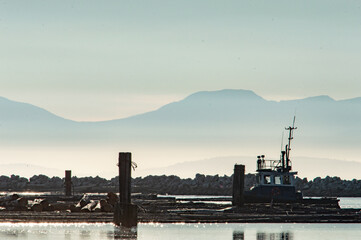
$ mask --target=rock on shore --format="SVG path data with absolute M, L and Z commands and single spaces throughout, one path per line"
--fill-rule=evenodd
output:
M 232 195 L 232 176 L 227 176 L 195 174 L 197 175 L 193 178 L 182 179 L 177 176 L 157 176 L 137 177 L 132 180 L 132 191 L 140 193 L 172 194 L 187 195 Z M 343 180 L 338 177 L 328 177 L 322 178 L 318 177 L 309 181 L 305 177 L 304 179 L 296 178 L 296 188 L 302 191 L 305 196 L 313 196 L 356 197 L 361 197 L 361 180 Z M 64 191 L 64 178 L 56 177 L 50 178 L 44 175 L 35 175 L 29 179 L 15 175 L 9 176 L 0 176 L 0 191 Z M 74 191 L 78 193 L 87 192 L 108 192 L 110 191 L 117 192 L 118 176 L 109 180 L 102 178 L 98 176 L 94 177 L 79 177 L 74 176 L 72 182 Z M 246 174 L 245 183 L 245 189 L 249 189 L 255 182 L 255 174 Z

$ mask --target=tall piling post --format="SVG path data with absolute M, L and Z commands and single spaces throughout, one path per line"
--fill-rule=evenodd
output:
M 131 203 L 131 152 L 120 152 L 118 160 L 119 174 L 119 202 L 116 207 L 114 213 L 114 223 L 117 225 L 121 225 L 124 227 L 130 227 L 137 226 L 137 206 L 132 204 Z
M 72 194 L 72 187 L 71 174 L 71 170 L 65 170 L 65 196 L 71 196 Z
M 233 181 L 233 185 L 232 204 L 233 206 L 242 207 L 244 204 L 244 185 L 245 171 L 245 167 L 246 166 L 242 165 L 235 164 L 234 168 Z
M 119 172 L 119 193 L 120 203 L 125 204 L 130 204 L 131 200 L 130 195 L 131 197 L 131 153 L 129 152 L 121 152 L 120 151 L 118 160 Z

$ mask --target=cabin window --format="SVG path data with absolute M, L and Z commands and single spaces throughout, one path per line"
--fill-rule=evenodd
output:
M 290 177 L 286 175 L 284 176 L 283 177 L 283 184 L 288 185 L 290 185 L 291 184 L 290 179 Z
M 271 176 L 269 175 L 265 175 L 264 178 L 264 184 L 271 184 Z
M 274 180 L 275 178 L 275 184 L 281 184 L 281 176 L 275 176 Z

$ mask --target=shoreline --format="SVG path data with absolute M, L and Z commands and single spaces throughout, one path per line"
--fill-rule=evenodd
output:
M 194 178 L 181 178 L 177 176 L 168 176 L 164 175 L 158 176 L 148 175 L 150 176 L 132 178 L 131 183 L 131 188 L 133 193 L 141 192 L 145 194 L 194 195 L 228 195 L 232 195 L 232 190 L 233 176 L 227 176 L 196 174 Z M 361 180 L 344 180 L 338 177 L 328 177 L 322 178 L 318 177 L 312 180 L 303 179 L 296 177 L 295 182 L 296 189 L 302 192 L 305 197 L 361 197 Z M 39 174 L 28 179 L 17 175 L 5 176 L 0 176 L 0 192 L 64 192 L 64 184 L 65 178 L 55 177 L 50 177 Z M 71 180 L 72 184 L 72 192 L 77 194 L 93 192 L 118 192 L 119 177 L 115 177 L 109 180 L 99 177 L 79 177 L 73 176 Z M 245 190 L 250 189 L 256 182 L 255 174 L 249 173 L 245 175 Z

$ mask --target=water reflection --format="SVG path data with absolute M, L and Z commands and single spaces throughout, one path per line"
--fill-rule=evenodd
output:
M 159 224 L 155 223 L 145 224 L 139 224 L 138 228 L 128 229 L 117 227 L 111 224 L 88 224 L 82 223 L 76 224 L 36 223 L 0 223 L 0 240 L 4 239 L 31 240 L 45 240 L 49 239 L 54 240 L 94 240 L 105 239 L 109 240 L 113 239 L 140 240 L 160 240 L 179 239 L 186 240 L 216 240 L 220 239 L 233 240 L 298 240 L 321 239 L 319 240 L 342 239 L 360 239 L 361 233 L 361 228 L 356 224 L 235 224 L 188 224 L 184 223 L 174 224 Z
M 67 240 L 71 240 L 71 232 L 68 230 L 66 230 L 64 234 L 64 239 Z
M 114 235 L 109 239 L 122 239 L 133 240 L 137 240 L 137 227 L 129 228 L 118 227 L 114 227 Z
M 293 240 L 293 234 L 290 232 L 273 233 L 261 232 L 257 232 L 256 237 L 257 240 Z M 245 237 L 244 232 L 240 231 L 234 231 L 233 234 L 233 240 L 245 240 Z
M 15 230 L 11 229 L 7 229 L 0 232 L 0 239 L 17 238 L 27 238 L 27 232 L 23 230 Z
M 257 235 L 257 240 L 293 240 L 293 236 L 292 233 L 289 232 L 273 233 L 258 232 Z
M 233 234 L 233 240 L 244 240 L 244 232 L 236 231 L 234 231 Z
M 22 223 L 16 224 L 6 223 L 2 223 L 0 226 L 0 239 L 25 239 L 29 240 L 48 239 L 81 240 L 102 239 L 116 239 L 137 240 L 138 230 L 136 227 L 131 229 L 119 227 L 109 224 L 48 224 L 44 223 L 36 224 L 28 224 Z

